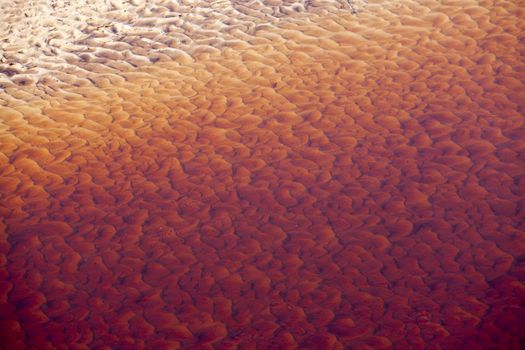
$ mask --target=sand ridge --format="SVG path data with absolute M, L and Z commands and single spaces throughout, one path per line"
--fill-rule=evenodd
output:
M 0 287 L 0 344 L 6 348 L 255 349 L 444 349 L 519 348 L 524 336 L 518 320 L 523 318 L 523 249 L 525 172 L 523 61 L 523 9 L 512 1 L 354 1 L 357 14 L 342 1 L 272 1 L 38 2 L 20 1 L 2 8 L 2 32 L 10 33 L 2 45 L 0 108 L 0 209 L 2 280 Z M 45 37 L 51 40 L 38 48 L 35 42 Z

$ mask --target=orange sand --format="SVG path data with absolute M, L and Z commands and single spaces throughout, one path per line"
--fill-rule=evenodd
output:
M 345 0 L 285 1 L 86 1 L 20 0 L 0 3 L 0 209 L 0 349 L 521 349 L 524 343 L 525 249 L 524 5 L 519 1 L 457 0 L 352 1 L 356 15 Z

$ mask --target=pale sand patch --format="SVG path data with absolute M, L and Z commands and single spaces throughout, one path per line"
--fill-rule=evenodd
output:
M 318 13 L 353 10 L 361 6 L 353 0 L 351 9 L 348 0 L 294 1 L 235 1 L 219 0 L 206 2 L 198 1 L 84 0 L 74 1 L 41 0 L 31 1 L 17 0 L 0 2 L 0 82 L 5 83 L 10 80 L 20 85 L 33 83 L 46 73 L 63 70 L 71 65 L 76 67 L 79 61 L 108 60 L 125 61 L 133 66 L 139 66 L 156 62 L 174 49 L 190 51 L 194 45 L 223 46 L 225 42 L 240 36 L 237 31 L 252 33 L 266 26 L 274 26 L 277 22 L 288 21 Z M 14 75 L 23 75 L 27 81 L 11 80 Z

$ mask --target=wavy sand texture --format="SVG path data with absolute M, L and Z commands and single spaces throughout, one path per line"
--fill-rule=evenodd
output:
M 87 1 L 0 1 L 0 264 L 0 349 L 519 349 L 524 344 L 525 250 L 524 4 L 520 1 L 460 0 L 339 1 L 335 0 L 201 1 Z

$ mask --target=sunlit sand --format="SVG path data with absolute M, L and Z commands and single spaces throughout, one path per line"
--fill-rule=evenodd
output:
M 0 349 L 520 349 L 523 345 L 525 221 L 524 10 L 518 1 L 358 0 L 178 1 L 100 1 L 0 0 L 0 327 Z

